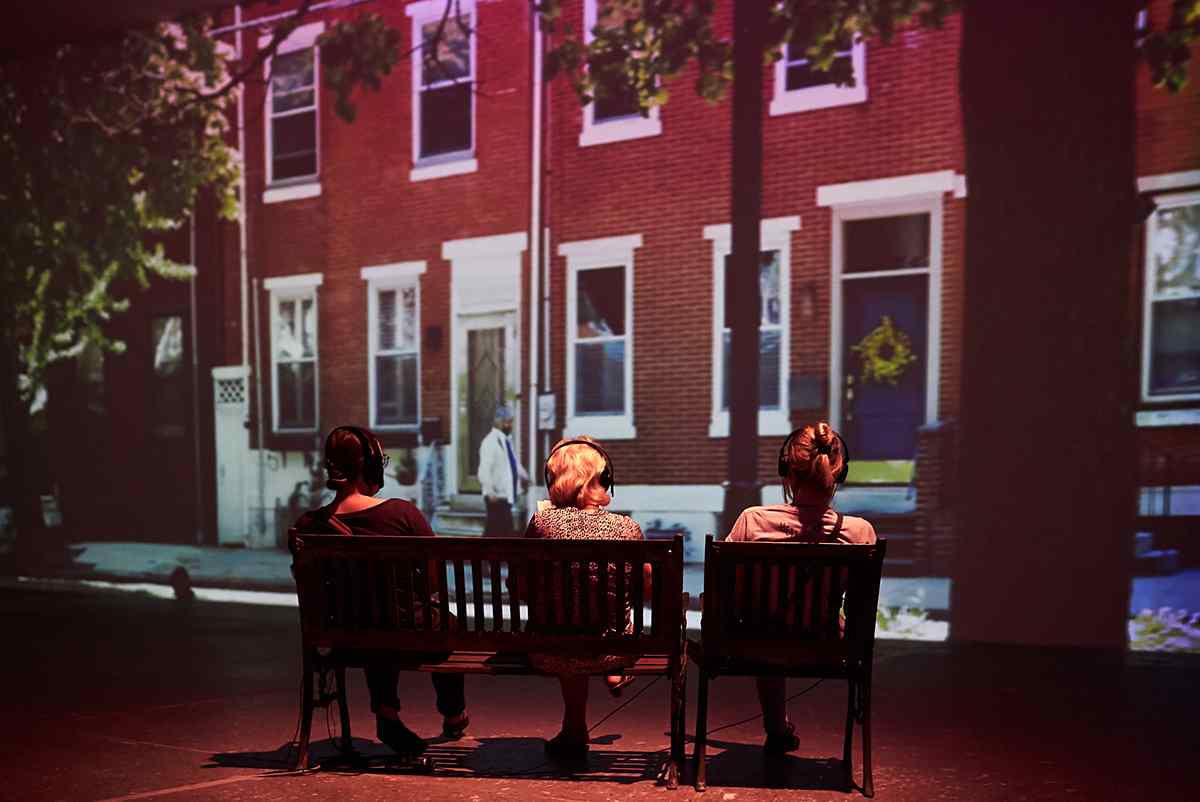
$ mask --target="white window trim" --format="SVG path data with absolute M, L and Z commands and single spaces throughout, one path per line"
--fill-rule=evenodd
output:
M 1200 170 L 1194 170 L 1181 172 L 1139 177 L 1136 182 L 1138 191 L 1144 193 L 1150 193 L 1181 189 L 1191 189 L 1200 187 Z
M 925 426 L 938 421 L 941 349 L 944 192 L 954 190 L 953 183 L 949 188 L 939 192 L 873 202 L 854 202 L 832 207 L 831 301 L 829 399 L 829 420 L 834 428 L 841 428 L 842 404 L 842 353 L 843 281 L 910 274 L 927 274 L 927 348 L 924 357 L 927 368 L 926 375 Z M 845 275 L 843 267 L 843 240 L 842 223 L 851 220 L 928 213 L 930 224 L 929 267 Z M 883 181 L 901 181 L 909 177 Z
M 787 62 L 785 45 L 780 59 L 774 64 L 774 95 L 769 107 L 769 116 L 777 116 L 825 108 L 862 103 L 867 100 L 866 44 L 861 37 L 857 37 L 850 51 L 855 82 L 855 86 L 839 86 L 835 84 L 828 84 L 788 91 L 786 87 Z
M 320 430 L 320 350 L 319 346 L 320 322 L 319 300 L 317 289 L 323 282 L 323 273 L 308 273 L 285 276 L 264 278 L 263 287 L 269 294 L 270 313 L 269 318 L 269 345 L 271 357 L 271 374 L 272 432 L 276 434 L 309 433 Z M 314 372 L 314 426 L 307 428 L 280 428 L 279 421 L 278 359 L 275 344 L 279 323 L 278 306 L 280 301 L 311 299 L 316 320 L 316 347 L 313 358 Z
M 583 106 L 583 124 L 578 146 L 585 147 L 656 136 L 662 134 L 662 126 L 659 107 L 655 105 L 648 110 L 648 116 L 638 115 L 595 122 L 595 101 Z M 593 38 L 592 31 L 597 23 L 597 0 L 584 0 L 584 18 L 585 42 L 590 43 Z
M 817 186 L 816 201 L 818 207 L 833 207 L 864 203 L 871 204 L 894 200 L 901 201 L 915 196 L 940 194 L 950 192 L 957 198 L 966 198 L 966 177 L 951 170 L 941 170 L 932 172 L 860 181 Z
M 368 358 L 368 386 L 369 418 L 372 428 L 379 431 L 415 431 L 419 429 L 422 415 L 421 371 L 422 367 L 421 314 L 421 297 L 419 277 L 426 272 L 426 261 L 413 261 L 365 267 L 360 270 L 361 278 L 367 283 L 368 303 L 367 328 Z M 376 360 L 378 350 L 378 293 L 384 290 L 399 290 L 410 287 L 415 288 L 415 306 L 417 319 L 415 329 L 416 376 L 416 422 L 412 424 L 383 424 L 378 419 L 376 387 L 377 383 Z
M 1158 404 L 1182 401 L 1200 400 L 1200 392 L 1150 395 L 1150 376 L 1152 325 L 1154 246 L 1154 215 L 1147 219 L 1144 232 L 1143 277 L 1142 352 L 1141 359 L 1141 402 L 1145 404 Z M 1156 195 L 1154 201 L 1157 207 L 1155 214 L 1162 209 L 1200 204 L 1200 191 L 1165 195 Z M 1188 173 L 1175 174 L 1187 178 Z M 1139 178 L 1138 187 L 1144 182 Z M 1199 170 L 1191 176 L 1200 175 Z
M 634 312 L 633 304 L 634 272 L 634 251 L 643 244 L 642 234 L 629 235 L 563 243 L 559 245 L 558 254 L 567 258 L 566 319 L 566 419 L 563 435 L 569 437 L 587 434 L 606 439 L 632 439 L 636 437 L 633 410 Z M 624 413 L 619 415 L 575 415 L 575 351 L 577 327 L 577 277 L 580 270 L 622 266 L 625 271 L 625 316 Z
M 406 6 L 405 12 L 411 19 L 413 51 L 410 61 L 411 84 L 412 162 L 410 181 L 415 182 L 476 172 L 478 168 L 477 151 L 477 110 L 475 86 L 477 79 L 477 12 L 474 0 L 460 0 L 458 8 L 468 19 L 470 47 L 471 117 L 471 149 L 421 158 L 420 149 L 422 70 L 424 59 L 422 25 L 440 19 L 446 10 L 446 0 L 422 0 Z
M 785 436 L 791 431 L 788 380 L 790 369 L 790 247 L 791 233 L 801 229 L 801 219 L 797 216 L 763 219 L 760 224 L 761 251 L 778 251 L 780 263 L 781 333 L 780 354 L 780 407 L 776 409 L 758 409 L 758 432 L 760 436 Z M 702 236 L 713 243 L 713 287 L 711 412 L 710 417 L 709 438 L 729 437 L 729 411 L 720 406 L 722 382 L 725 259 L 731 252 L 731 227 L 727 224 L 705 226 Z
M 317 21 L 296 27 L 277 48 L 275 55 L 281 55 L 309 48 L 313 48 L 314 80 L 313 86 L 316 135 L 316 172 L 310 176 L 303 176 L 275 181 L 273 175 L 272 102 L 271 72 L 273 59 L 265 61 L 263 67 L 267 89 L 264 95 L 264 130 L 266 181 L 267 186 L 263 194 L 263 203 L 267 204 L 314 197 L 321 195 L 320 179 L 321 153 L 320 52 L 315 40 L 325 31 L 324 21 Z M 273 37 L 270 33 L 259 37 L 259 48 L 265 47 Z

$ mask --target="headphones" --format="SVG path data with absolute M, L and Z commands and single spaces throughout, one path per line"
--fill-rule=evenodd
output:
M 384 468 L 389 461 L 389 457 L 383 451 L 378 439 L 359 427 L 346 425 L 337 427 L 331 431 L 326 441 L 327 447 L 330 439 L 336 432 L 344 430 L 352 433 L 362 446 L 363 454 L 363 462 L 361 474 L 364 481 L 373 486 L 382 488 L 384 484 Z M 329 465 L 328 458 L 326 464 L 327 469 Z
M 778 476 L 786 479 L 788 475 L 787 450 L 793 438 L 802 433 L 803 429 L 795 429 L 785 439 L 780 449 L 778 463 Z M 840 485 L 844 483 L 848 474 L 850 462 L 849 450 L 844 440 L 838 432 L 831 430 L 834 436 L 841 445 L 843 460 L 843 465 L 834 478 L 836 484 Z
M 581 444 L 589 447 L 600 453 L 604 457 L 605 466 L 599 476 L 599 483 L 610 495 L 614 495 L 615 477 L 611 459 L 605 449 L 591 441 L 576 439 L 572 439 L 561 443 L 553 448 L 548 455 L 544 467 L 544 477 L 545 485 L 549 490 L 552 480 L 549 464 L 550 458 L 559 450 L 573 444 Z

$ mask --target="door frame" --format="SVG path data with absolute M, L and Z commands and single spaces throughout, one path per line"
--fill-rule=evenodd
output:
M 514 307 L 488 311 L 457 312 L 454 317 L 452 335 L 451 393 L 450 458 L 451 465 L 447 477 L 447 486 L 451 493 L 461 493 L 459 473 L 459 455 L 462 444 L 461 438 L 466 438 L 468 434 L 461 425 L 463 394 L 467 392 L 466 372 L 467 368 L 468 332 L 473 329 L 503 328 L 505 333 L 504 400 L 512 409 L 514 414 L 513 439 L 519 443 L 522 424 L 520 397 L 520 346 L 517 328 L 517 311 Z
M 925 426 L 938 421 L 941 342 L 943 243 L 943 197 L 940 193 L 914 196 L 892 200 L 832 206 L 829 407 L 829 422 L 837 430 L 842 424 L 843 352 L 843 280 L 850 280 L 843 276 L 843 221 L 926 213 L 930 220 L 929 269 L 897 270 L 855 275 L 864 280 L 876 277 L 928 274 L 926 375 Z

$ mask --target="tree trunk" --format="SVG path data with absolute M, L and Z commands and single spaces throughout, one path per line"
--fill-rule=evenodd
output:
M 3 418 L 7 476 L 5 501 L 12 506 L 12 525 L 16 533 L 15 552 L 20 563 L 27 564 L 36 555 L 39 543 L 39 536 L 44 530 L 38 482 L 40 466 L 32 433 L 29 405 L 20 399 L 18 387 L 20 365 L 17 351 L 6 338 L 0 337 L 0 414 Z
M 725 367 L 730 376 L 728 459 L 729 481 L 726 486 L 722 521 L 723 533 L 727 533 L 743 508 L 761 503 L 761 485 L 757 479 L 759 382 L 759 338 L 760 306 L 759 265 L 763 159 L 763 44 L 767 5 L 763 2 L 743 2 L 734 4 L 734 75 L 732 105 L 731 274 L 727 289 L 725 313 L 731 329 L 730 359 Z
M 961 69 L 968 186 L 961 449 L 962 502 L 952 604 L 951 636 L 961 640 L 1122 647 L 1127 625 L 1137 464 L 1132 406 L 1138 371 L 1129 343 L 1135 335 L 1128 308 L 1134 214 L 1134 2 L 1096 4 L 1073 0 L 1049 12 L 1037 4 L 965 3 Z

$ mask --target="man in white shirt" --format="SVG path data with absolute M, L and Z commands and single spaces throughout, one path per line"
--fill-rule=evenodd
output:
M 492 429 L 480 443 L 478 475 L 486 508 L 484 536 L 512 536 L 514 529 L 512 516 L 518 490 L 518 482 L 523 487 L 528 484 L 528 476 L 518 460 L 511 436 L 513 421 L 513 411 L 506 405 L 499 405 L 496 410 Z

